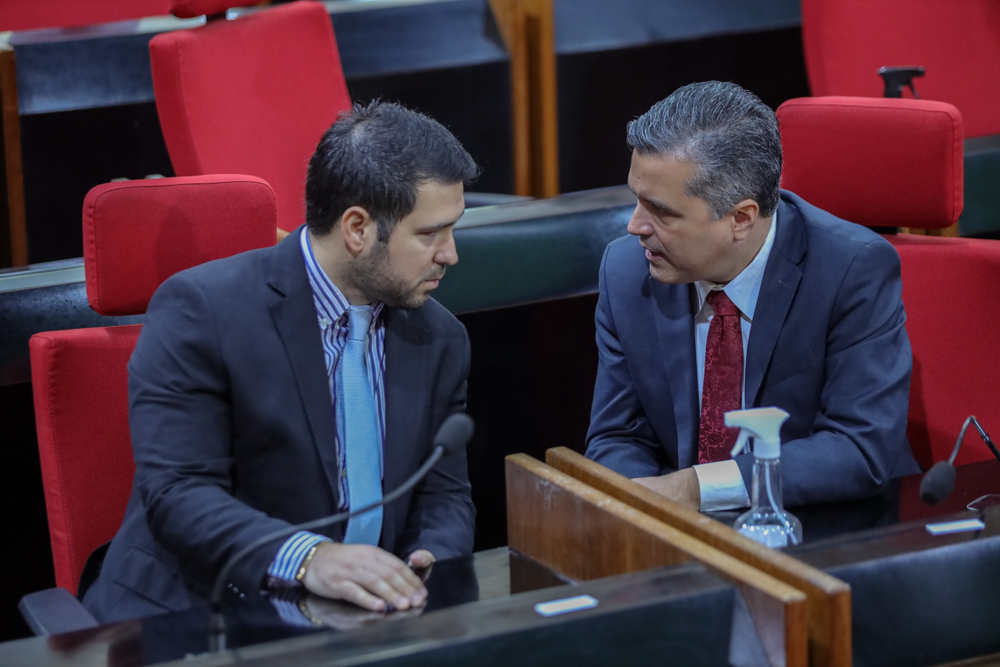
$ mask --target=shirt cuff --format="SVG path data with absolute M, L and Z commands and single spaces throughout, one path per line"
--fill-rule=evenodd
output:
M 275 556 L 267 571 L 269 583 L 272 587 L 276 586 L 295 587 L 302 585 L 295 577 L 303 561 L 313 547 L 324 541 L 331 541 L 327 537 L 304 531 L 299 531 L 290 536 L 282 545 Z
M 698 478 L 701 496 L 701 511 L 715 511 L 735 509 L 748 507 L 751 502 L 738 465 L 734 460 L 724 460 L 711 463 L 695 465 L 694 469 Z

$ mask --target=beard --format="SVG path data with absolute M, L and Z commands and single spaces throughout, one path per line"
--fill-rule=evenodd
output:
M 390 258 L 387 244 L 378 241 L 366 257 L 355 259 L 351 264 L 349 280 L 369 299 L 381 302 L 390 307 L 407 310 L 414 310 L 422 307 L 429 297 L 429 291 L 423 293 L 420 288 L 424 281 L 440 279 L 445 274 L 445 267 L 438 265 L 415 283 L 411 284 L 397 274 Z

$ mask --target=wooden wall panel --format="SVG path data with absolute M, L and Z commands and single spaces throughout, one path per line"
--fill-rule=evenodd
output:
M 556 66 L 552 0 L 490 0 L 490 6 L 506 46 L 510 59 L 512 102 L 513 150 L 516 194 L 537 197 L 553 197 L 559 193 Z
M 11 266 L 19 267 L 28 265 L 28 251 L 21 149 L 15 56 L 13 49 L 3 44 L 0 48 L 0 118 L 3 122 L 0 137 L 3 159 L 0 163 L 0 246 L 0 268 Z

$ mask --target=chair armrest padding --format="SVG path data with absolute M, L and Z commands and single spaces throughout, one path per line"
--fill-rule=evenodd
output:
M 64 633 L 99 626 L 98 622 L 72 593 L 64 588 L 50 588 L 23 596 L 18 606 L 20 612 L 34 634 L 39 636 Z

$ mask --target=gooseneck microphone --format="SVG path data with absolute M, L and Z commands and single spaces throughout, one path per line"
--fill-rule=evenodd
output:
M 446 418 L 435 435 L 432 452 L 424 464 L 401 485 L 378 501 L 354 510 L 350 510 L 300 524 L 287 527 L 265 535 L 245 546 L 228 559 L 215 579 L 210 598 L 212 611 L 210 647 L 212 651 L 225 649 L 225 633 L 224 620 L 221 610 L 221 600 L 224 583 L 233 567 L 253 551 L 269 543 L 289 536 L 299 531 L 308 531 L 337 524 L 385 505 L 392 503 L 415 486 L 445 454 L 466 446 L 474 431 L 474 420 L 464 413 L 455 413 Z
M 956 471 L 953 464 L 964 438 L 967 429 L 970 423 L 974 425 L 984 443 L 988 446 L 996 458 L 1000 461 L 1000 452 L 974 416 L 969 416 L 965 421 L 961 429 L 953 451 L 947 461 L 942 461 L 934 464 L 921 481 L 920 490 L 920 498 L 925 504 L 936 505 L 944 501 L 952 491 L 956 475 Z

